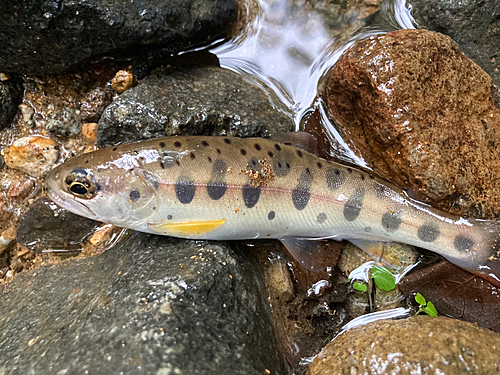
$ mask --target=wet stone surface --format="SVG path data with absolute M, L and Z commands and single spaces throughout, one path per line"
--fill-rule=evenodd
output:
M 246 259 L 244 254 L 237 255 L 225 245 L 203 241 L 186 241 L 138 233 L 100 256 L 69 262 L 59 266 L 44 267 L 32 275 L 27 273 L 16 278 L 4 291 L 0 308 L 0 371 L 7 373 L 78 373 L 177 374 L 285 374 L 284 362 L 278 353 L 262 278 L 256 265 Z
M 414 19 L 421 25 L 427 29 L 440 32 L 449 36 L 458 44 L 463 52 L 472 59 L 490 75 L 496 85 L 500 85 L 500 58 L 499 54 L 500 48 L 500 3 L 496 0 L 473 1 L 453 0 L 444 1 L 440 0 L 411 0 L 407 2 L 412 6 Z
M 0 129 L 9 126 L 14 117 L 16 113 L 21 100 L 22 92 L 22 85 L 15 80 L 11 79 L 4 82 L 0 81 Z
M 329 343 L 314 360 L 306 374 L 311 375 L 356 374 L 431 374 L 438 373 L 459 375 L 464 374 L 497 374 L 500 370 L 500 335 L 489 330 L 481 328 L 473 324 L 443 317 L 415 316 L 408 319 L 378 321 L 348 330 Z
M 168 69 L 164 72 L 149 76 L 135 88 L 130 89 L 121 95 L 105 110 L 100 119 L 96 143 L 100 147 L 157 137 L 173 135 L 227 135 L 244 137 L 253 136 L 267 136 L 281 132 L 291 131 L 295 128 L 291 117 L 282 113 L 286 111 L 284 106 L 274 103 L 278 108 L 274 107 L 261 89 L 244 81 L 241 76 L 231 71 L 212 67 L 184 70 Z
M 159 3 L 154 1 L 143 1 L 138 3 L 124 2 L 77 1 L 65 2 L 63 7 L 60 3 L 50 1 L 24 2 L 12 3 L 2 0 L 0 6 L 2 17 L 0 24 L 0 44 L 4 48 L 0 60 L 0 72 L 39 75 L 59 73 L 75 65 L 103 55 L 129 59 L 135 56 L 146 57 L 148 49 L 163 50 L 166 55 L 176 53 L 183 49 L 224 37 L 231 22 L 235 20 L 237 13 L 237 5 L 233 0 L 201 1 L 170 0 Z
M 17 241 L 31 250 L 37 252 L 51 249 L 56 250 L 78 250 L 82 241 L 93 229 L 97 227 L 100 223 L 69 212 L 61 208 L 54 203 L 47 197 L 42 197 L 31 204 L 27 212 L 21 218 L 17 230 Z
M 420 191 L 439 202 L 438 207 L 461 216 L 491 218 L 500 212 L 500 191 L 496 179 L 500 172 L 500 153 L 496 147 L 500 136 L 500 109 L 496 87 L 486 73 L 460 51 L 458 47 L 450 38 L 440 34 L 423 30 L 402 30 L 378 36 L 373 36 L 356 43 L 343 55 L 330 73 L 325 90 L 325 96 L 330 116 L 336 119 L 339 131 L 353 150 L 381 175 L 400 186 Z

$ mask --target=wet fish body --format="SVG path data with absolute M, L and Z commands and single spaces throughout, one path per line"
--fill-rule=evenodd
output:
M 52 170 L 47 179 L 48 194 L 56 203 L 73 212 L 87 217 L 144 232 L 188 238 L 227 240 L 270 238 L 281 239 L 295 254 L 308 242 L 295 239 L 331 238 L 385 242 L 392 241 L 410 244 L 439 253 L 454 263 L 500 285 L 496 245 L 498 237 L 498 225 L 494 222 L 459 218 L 410 199 L 401 189 L 364 171 L 326 160 L 286 143 L 279 143 L 269 139 L 196 136 L 184 137 L 170 137 L 111 147 L 74 158 Z

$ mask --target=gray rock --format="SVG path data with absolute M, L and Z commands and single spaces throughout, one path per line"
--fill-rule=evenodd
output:
M 496 0 L 477 1 L 473 0 L 408 0 L 413 8 L 413 15 L 418 23 L 428 29 L 440 32 L 449 36 L 459 45 L 460 49 L 486 71 L 492 78 L 496 86 L 500 85 L 500 2 Z
M 7 0 L 0 0 L 0 43 L 2 50 L 0 57 L 0 72 L 10 72 L 31 75 L 42 75 L 59 73 L 76 64 L 103 56 L 110 57 L 147 57 L 147 51 L 161 49 L 168 53 L 176 53 L 189 47 L 227 36 L 227 30 L 238 14 L 235 0 L 168 0 L 161 2 L 152 0 L 136 1 L 106 1 L 94 0 L 54 1 L 48 0 L 11 2 Z
M 61 266 L 44 267 L 32 275 L 22 274 L 3 290 L 0 312 L 0 372 L 26 374 L 50 373 L 84 374 L 205 374 L 265 374 L 267 369 L 273 374 L 285 374 L 284 362 L 279 352 L 270 320 L 270 313 L 262 278 L 255 263 L 236 255 L 226 244 L 201 241 L 188 241 L 137 233 L 99 256 L 65 263 Z
M 0 129 L 10 125 L 17 111 L 19 105 L 21 101 L 22 93 L 22 85 L 18 82 L 12 79 L 4 82 L 0 82 Z
M 80 242 L 94 230 L 100 223 L 72 213 L 61 208 L 54 203 L 47 197 L 42 197 L 31 204 L 28 210 L 20 219 L 17 230 L 16 240 L 23 245 L 36 252 L 41 252 L 46 249 L 67 250 L 78 250 L 80 246 Z
M 61 111 L 47 122 L 47 130 L 54 135 L 60 137 L 73 137 L 79 134 L 81 130 L 81 123 L 76 110 L 68 107 L 63 107 Z
M 157 137 L 184 134 L 227 135 L 244 137 L 253 136 L 265 136 L 293 130 L 294 126 L 291 116 L 283 106 L 272 104 L 261 89 L 245 82 L 239 74 L 219 68 L 208 67 L 199 69 L 180 70 L 174 69 L 145 78 L 143 82 L 119 96 L 112 104 L 108 106 L 100 118 L 96 144 L 100 147 Z

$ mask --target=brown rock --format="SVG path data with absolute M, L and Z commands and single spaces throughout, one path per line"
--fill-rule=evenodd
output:
M 116 74 L 111 83 L 113 90 L 119 94 L 124 92 L 137 84 L 137 79 L 132 73 L 125 70 L 119 70 Z
M 308 375 L 367 374 L 480 374 L 497 374 L 500 370 L 500 335 L 492 331 L 479 327 L 474 324 L 442 317 L 415 316 L 408 319 L 377 321 L 348 330 L 329 343 L 313 361 L 307 373 Z
M 28 196 L 32 191 L 35 185 L 34 181 L 29 179 L 24 179 L 19 181 L 12 185 L 7 194 L 8 197 L 17 198 L 24 198 Z
M 113 95 L 111 90 L 98 87 L 90 91 L 82 101 L 80 108 L 80 117 L 83 122 L 97 122 L 105 108 L 112 102 Z
M 500 213 L 500 191 L 497 182 L 500 171 L 500 153 L 496 144 L 500 138 L 500 111 L 497 90 L 489 76 L 471 60 L 463 54 L 450 38 L 438 33 L 421 30 L 401 30 L 382 35 L 372 36 L 353 45 L 339 60 L 329 75 L 324 93 L 330 116 L 338 123 L 338 130 L 357 155 L 363 157 L 376 173 L 403 187 L 419 190 L 438 202 L 438 206 L 455 214 L 489 218 Z
M 98 124 L 96 123 L 84 123 L 82 126 L 82 131 L 81 131 L 84 138 L 89 141 L 93 142 L 96 140 L 97 136 Z

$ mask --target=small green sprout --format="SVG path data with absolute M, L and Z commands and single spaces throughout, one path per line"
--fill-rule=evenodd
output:
M 419 309 L 416 314 L 424 313 L 430 316 L 438 316 L 437 310 L 436 309 L 432 302 L 428 301 L 428 303 L 425 298 L 419 293 L 417 293 L 415 297 L 415 301 L 420 305 Z
M 365 283 L 357 281 L 354 281 L 353 285 L 353 289 L 354 289 L 361 292 L 366 292 L 367 290 L 367 285 Z
M 376 286 L 380 289 L 386 291 L 390 291 L 396 288 L 395 276 L 385 267 L 377 265 L 374 265 L 371 269 L 371 276 L 375 282 Z

